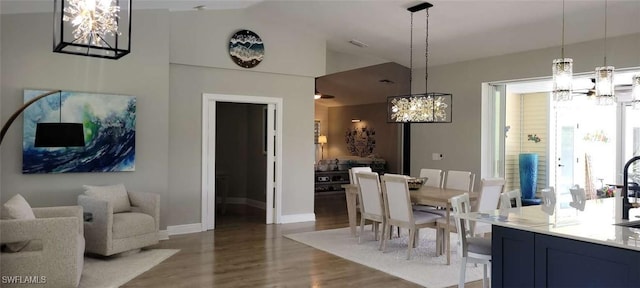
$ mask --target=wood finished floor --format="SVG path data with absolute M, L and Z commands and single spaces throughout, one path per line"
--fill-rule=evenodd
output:
M 317 196 L 315 203 L 316 222 L 275 225 L 263 225 L 264 214 L 249 210 L 239 211 L 230 206 L 215 231 L 175 236 L 158 244 L 154 248 L 182 249 L 178 253 L 128 283 L 122 287 L 421 287 L 410 282 L 310 247 L 284 237 L 285 234 L 348 227 L 348 221 L 344 195 L 333 195 L 329 196 Z M 467 287 L 481 287 L 481 280 L 467 284 Z

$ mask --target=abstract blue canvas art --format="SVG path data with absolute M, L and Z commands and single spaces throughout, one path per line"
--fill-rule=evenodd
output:
M 24 111 L 23 138 L 23 166 L 22 170 L 24 174 L 49 173 L 96 172 L 135 171 L 136 98 L 132 96 L 115 95 L 64 91 L 61 93 L 48 96 L 34 103 Z M 60 148 L 34 147 L 36 125 L 40 122 L 60 122 L 83 123 L 85 147 L 64 147 Z M 37 90 L 24 90 L 24 102 L 49 91 Z

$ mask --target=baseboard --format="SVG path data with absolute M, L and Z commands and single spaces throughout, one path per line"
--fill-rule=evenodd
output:
M 169 234 L 168 230 L 161 230 L 158 232 L 158 236 L 159 240 L 168 240 L 169 238 Z
M 202 224 L 200 223 L 191 223 L 193 224 L 188 224 L 171 226 L 167 226 L 168 236 L 186 234 L 202 232 Z
M 266 203 L 264 202 L 251 199 L 246 199 L 246 205 L 259 209 L 264 210 L 266 209 Z
M 295 223 L 304 222 L 315 222 L 315 214 L 313 213 L 309 213 L 305 214 L 301 214 L 283 215 L 281 217 L 281 224 Z
M 247 198 L 234 197 L 230 197 L 225 199 L 227 205 L 228 204 L 234 204 L 245 205 L 263 210 L 267 209 L 266 208 L 266 203 L 261 201 L 251 199 Z

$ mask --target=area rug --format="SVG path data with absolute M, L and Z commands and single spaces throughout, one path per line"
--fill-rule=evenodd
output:
M 85 257 L 84 267 L 80 282 L 79 287 L 84 288 L 105 288 L 118 287 L 130 281 L 139 275 L 147 271 L 173 255 L 179 251 L 178 249 L 151 249 L 149 250 L 143 250 L 137 253 L 124 256 L 101 259 L 88 257 Z
M 406 233 L 400 238 L 395 237 L 387 242 L 386 254 L 378 250 L 379 242 L 373 240 L 373 233 L 370 228 L 365 230 L 362 243 L 358 245 L 358 239 L 351 236 L 349 228 L 327 230 L 284 235 L 286 237 L 337 256 L 372 268 L 429 288 L 445 287 L 457 285 L 459 281 L 460 263 L 457 255 L 456 246 L 457 239 L 455 234 L 451 234 L 451 265 L 446 265 L 446 255 L 436 256 L 435 230 L 431 229 L 420 229 L 420 243 L 412 252 L 412 260 L 406 260 L 407 242 L 406 230 L 402 230 Z M 482 279 L 482 264 L 476 267 L 472 264 L 468 264 L 466 271 L 466 282 Z

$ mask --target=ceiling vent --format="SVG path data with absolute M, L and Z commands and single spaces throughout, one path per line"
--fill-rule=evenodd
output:
M 353 40 L 349 40 L 349 43 L 353 45 L 361 48 L 365 48 L 369 46 L 365 43 L 355 39 L 351 39 Z

